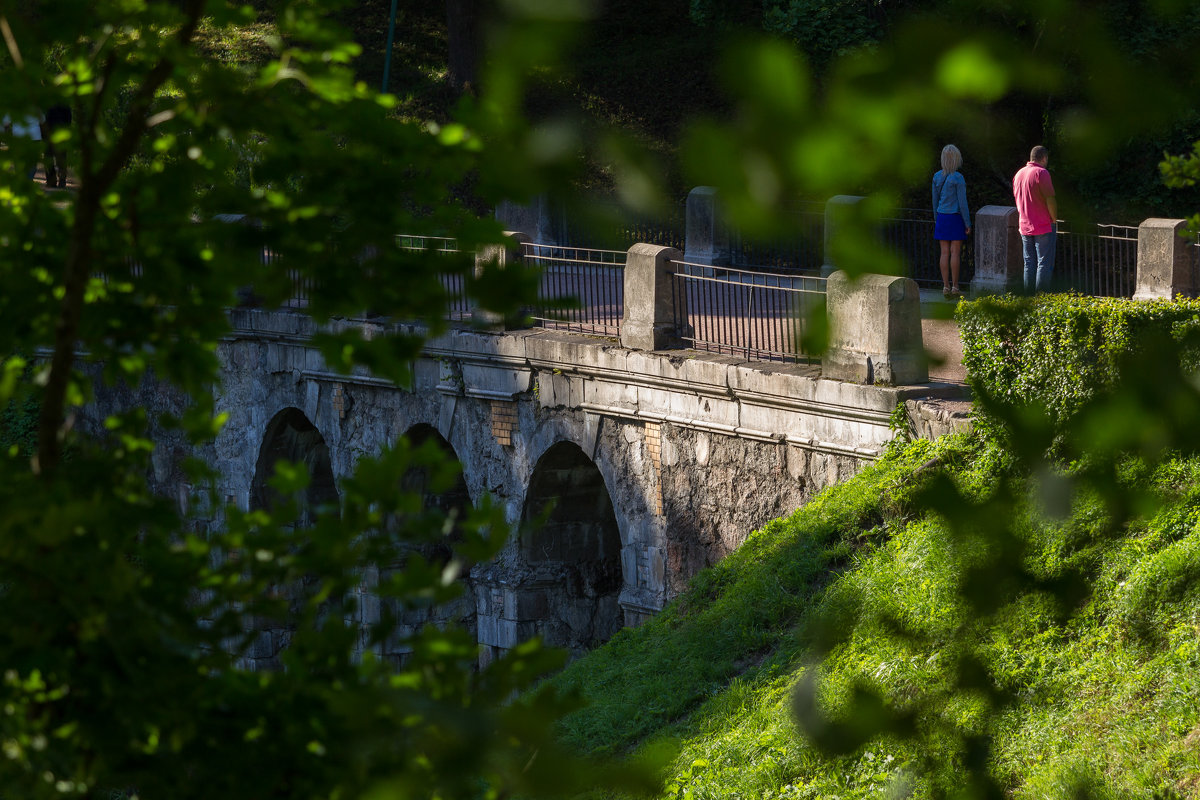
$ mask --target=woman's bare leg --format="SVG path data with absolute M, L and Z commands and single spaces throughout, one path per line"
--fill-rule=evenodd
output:
M 951 289 L 950 278 L 950 260 L 951 242 L 939 240 L 940 252 L 939 263 L 939 267 L 943 283 L 943 290 L 947 291 Z
M 953 241 L 948 243 L 950 250 L 949 264 L 952 281 L 952 291 L 959 292 L 959 282 L 961 255 L 962 241 Z M 945 271 L 943 271 L 943 280 L 945 280 Z

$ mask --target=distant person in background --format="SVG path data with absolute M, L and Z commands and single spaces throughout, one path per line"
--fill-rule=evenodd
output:
M 46 110 L 44 126 L 46 179 L 45 184 L 47 188 L 65 188 L 67 184 L 67 171 L 63 152 L 61 146 L 56 146 L 53 140 L 55 131 L 69 127 L 72 121 L 72 115 L 69 106 L 58 104 Z
M 941 170 L 934 173 L 932 181 L 932 203 L 935 214 L 934 237 L 940 244 L 939 268 L 943 282 L 943 295 L 948 298 L 961 296 L 959 281 L 962 245 L 970 231 L 970 217 L 966 196 L 965 180 L 958 170 L 963 161 L 961 153 L 955 145 L 947 144 L 940 153 Z
M 1048 149 L 1040 145 L 1032 148 L 1028 164 L 1017 172 L 1013 180 L 1013 192 L 1018 213 L 1024 264 L 1024 287 L 1026 295 L 1049 290 L 1055 261 L 1057 204 L 1051 177 L 1047 169 Z

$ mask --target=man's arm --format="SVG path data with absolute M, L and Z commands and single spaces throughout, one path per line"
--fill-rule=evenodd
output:
M 1054 220 L 1058 220 L 1056 197 L 1053 195 L 1046 195 L 1044 198 L 1049 213 Z

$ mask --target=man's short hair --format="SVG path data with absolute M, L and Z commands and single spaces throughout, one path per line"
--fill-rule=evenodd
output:
M 1048 156 L 1048 150 L 1045 146 L 1039 145 L 1034 147 L 1033 147 L 1030 153 L 1030 161 L 1037 162 L 1045 160 Z

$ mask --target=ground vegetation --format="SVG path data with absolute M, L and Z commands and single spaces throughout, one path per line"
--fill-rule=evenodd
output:
M 988 422 L 970 435 L 896 445 L 878 464 L 754 534 L 738 552 L 696 578 L 682 598 L 642 628 L 622 634 L 554 679 L 557 685 L 580 692 L 590 704 L 562 720 L 562 736 L 585 750 L 620 753 L 631 759 L 675 747 L 675 762 L 664 772 L 661 796 L 674 798 L 993 797 L 1196 797 L 1200 767 L 1196 627 L 1200 614 L 1200 585 L 1192 556 L 1197 530 L 1197 418 L 1200 396 L 1192 382 L 1194 308 L 1054 297 L 1033 304 L 1014 300 L 967 305 L 959 314 L 979 327 L 972 380 Z M 1030 324 L 1021 334 L 1068 352 L 1058 356 L 1016 343 L 1017 319 Z M 1076 370 L 1080 353 L 1093 353 L 1100 375 Z M 1030 381 L 1056 357 L 1057 380 Z

